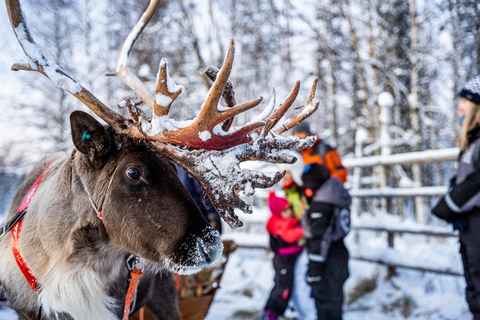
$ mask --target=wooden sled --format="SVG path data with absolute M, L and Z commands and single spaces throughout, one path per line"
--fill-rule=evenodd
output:
M 217 291 L 227 263 L 230 255 L 238 246 L 231 240 L 223 240 L 224 251 L 222 256 L 215 265 L 210 268 L 203 270 L 196 274 L 185 276 L 176 276 L 179 303 L 179 307 L 183 320 L 203 320 L 208 313 L 211 304 Z M 154 320 L 148 308 L 144 307 L 129 318 L 131 320 Z

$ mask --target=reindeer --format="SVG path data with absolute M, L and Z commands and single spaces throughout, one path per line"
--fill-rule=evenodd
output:
M 177 177 L 173 163 L 183 168 L 200 182 L 221 216 L 233 228 L 243 225 L 234 212 L 235 207 L 250 214 L 253 209 L 239 198 L 239 193 L 252 194 L 256 187 L 270 187 L 281 179 L 284 173 L 262 173 L 240 168 L 240 162 L 250 160 L 291 163 L 297 160 L 289 151 L 310 146 L 315 139 L 282 138 L 278 135 L 316 111 L 319 103 L 313 103 L 316 80 L 307 102 L 293 118 L 281 123 L 280 119 L 292 105 L 299 91 L 299 81 L 281 106 L 277 107 L 274 99 L 258 118 L 238 129 L 230 128 L 232 117 L 258 105 L 262 98 L 236 106 L 229 75 L 233 64 L 234 46 L 232 40 L 222 69 L 209 68 L 207 73 L 214 82 L 197 117 L 184 127 L 168 118 L 169 108 L 183 90 L 169 76 L 166 60 L 162 60 L 154 96 L 142 84 L 128 65 L 128 53 L 158 5 L 158 0 L 152 1 L 121 49 L 115 74 L 142 98 L 137 101 L 128 99 L 122 103 L 129 112 L 131 119 L 125 118 L 105 105 L 54 63 L 48 60 L 36 45 L 29 31 L 18 0 L 6 0 L 8 15 L 18 40 L 28 59 L 28 64 L 15 64 L 11 69 L 37 71 L 76 97 L 108 125 L 103 125 L 90 115 L 81 111 L 74 111 L 70 117 L 72 137 L 75 148 L 70 154 L 47 156 L 31 171 L 15 195 L 2 234 L 10 231 L 11 241 L 6 236 L 0 237 L 0 281 L 7 293 L 11 306 L 22 319 L 127 319 L 130 312 L 146 304 L 157 319 L 176 319 L 180 318 L 172 278 L 168 273 L 191 274 L 209 266 L 223 253 L 219 234 L 205 220 Z M 153 118 L 149 121 L 139 106 L 143 101 L 153 110 Z M 131 285 L 127 288 L 129 273 L 126 266 L 126 257 L 133 257 Z M 222 95 L 229 108 L 220 110 L 216 107 Z M 135 307 L 131 304 L 137 283 Z

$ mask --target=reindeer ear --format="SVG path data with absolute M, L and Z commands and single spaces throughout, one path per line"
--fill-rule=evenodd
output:
M 87 113 L 80 111 L 73 111 L 70 116 L 71 130 L 73 142 L 76 148 L 82 153 L 88 156 L 90 160 L 94 160 L 96 157 L 100 157 L 104 155 L 110 150 L 110 144 L 104 126 Z

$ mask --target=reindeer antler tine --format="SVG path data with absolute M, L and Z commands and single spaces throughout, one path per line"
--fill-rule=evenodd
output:
M 297 81 L 292 91 L 281 106 L 281 107 L 276 110 L 272 115 L 270 115 L 269 119 L 275 119 L 276 123 L 277 123 L 288 110 L 291 106 L 295 100 L 299 92 L 300 85 L 300 81 Z
M 220 123 L 225 120 L 233 117 L 243 112 L 253 108 L 257 106 L 262 102 L 263 99 L 264 98 L 260 97 L 252 101 L 239 105 L 227 110 L 222 112 L 222 113 L 218 118 L 217 124 L 218 123 Z
M 180 85 L 176 85 L 174 81 L 170 77 L 168 71 L 168 64 L 166 59 L 162 59 L 161 61 L 159 70 L 157 78 L 157 82 L 154 101 L 154 112 L 157 117 L 168 115 L 170 107 L 175 100 L 182 94 L 184 88 Z
M 264 131 L 261 136 L 265 137 L 268 132 L 276 125 L 291 106 L 295 100 L 299 92 L 300 85 L 300 81 L 297 81 L 292 91 L 281 106 L 272 114 L 265 119 L 265 123 L 266 122 L 268 121 L 269 125 L 264 127 Z
M 235 94 L 232 81 L 228 79 L 222 94 L 222 96 L 228 108 L 232 108 L 236 105 Z M 219 69 L 213 66 L 208 66 L 203 72 L 213 81 L 215 81 L 218 73 Z M 234 119 L 233 117 L 226 120 L 222 125 L 222 130 L 226 132 L 230 129 Z
M 120 79 L 137 94 L 141 97 L 150 108 L 150 109 L 154 110 L 154 100 L 151 92 L 147 89 L 143 83 L 128 66 L 128 57 L 134 44 L 150 20 L 159 3 L 159 0 L 151 0 L 147 8 L 135 26 L 127 37 L 120 51 L 115 72 L 106 75 L 111 76 L 116 76 Z
M 316 89 L 318 78 L 316 78 L 313 83 L 308 100 L 307 100 L 306 104 L 298 108 L 300 110 L 292 119 L 276 129 L 277 133 L 280 134 L 290 129 L 295 126 L 302 121 L 307 118 L 317 110 L 319 105 L 318 101 L 312 105 L 313 100 L 315 96 Z
M 316 90 L 318 79 L 319 78 L 315 78 L 311 89 L 309 97 L 305 105 L 311 105 L 313 100 L 315 96 Z
M 217 75 L 217 77 L 210 90 L 202 108 L 198 116 L 199 119 L 207 119 L 212 117 L 217 112 L 217 108 L 220 97 L 224 90 L 226 84 L 228 80 L 233 65 L 234 55 L 234 43 L 233 39 L 231 39 L 228 51 L 223 65 Z M 198 125 L 202 128 L 202 123 Z
M 230 108 L 234 107 L 236 104 L 235 98 L 235 94 L 232 81 L 228 79 L 225 85 L 225 87 L 222 93 L 222 96 L 227 106 Z M 213 66 L 208 66 L 204 71 L 204 72 L 210 80 L 214 81 L 216 80 L 219 69 Z

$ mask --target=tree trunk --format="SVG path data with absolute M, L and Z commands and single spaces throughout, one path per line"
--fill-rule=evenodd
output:
M 420 133 L 419 104 L 419 75 L 418 58 L 419 54 L 418 39 L 418 25 L 416 9 L 416 0 L 409 0 L 409 10 L 411 22 L 411 81 L 411 85 L 409 101 L 410 113 L 410 119 L 411 127 L 417 140 L 411 151 L 420 151 L 421 136 Z M 423 200 L 421 197 L 415 197 L 415 205 L 418 223 L 426 223 L 427 221 Z M 412 164 L 412 174 L 415 187 L 420 187 L 422 183 L 421 169 L 420 164 Z
M 360 56 L 360 50 L 358 42 L 358 38 L 355 30 L 353 26 L 352 20 L 350 14 L 350 10 L 345 10 L 344 5 L 345 4 L 347 8 L 350 8 L 350 4 L 349 0 L 344 0 L 340 2 L 340 7 L 342 14 L 347 21 L 349 26 L 349 30 L 352 42 L 353 47 L 356 57 L 358 71 L 360 80 L 359 82 L 360 88 L 362 92 L 362 96 L 359 97 L 362 102 L 363 108 L 363 112 L 367 123 L 372 124 L 372 118 L 367 98 L 369 94 L 366 77 L 365 68 Z M 372 127 L 368 128 L 369 137 L 369 141 L 372 141 L 373 137 L 374 137 Z

